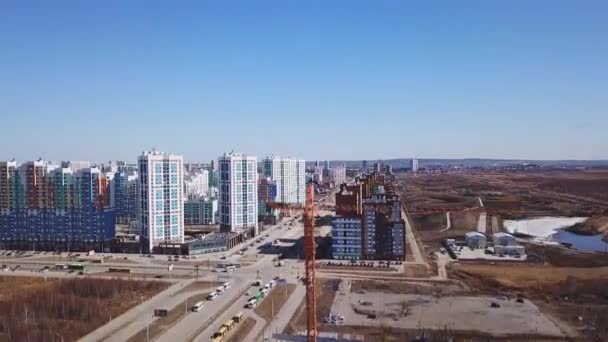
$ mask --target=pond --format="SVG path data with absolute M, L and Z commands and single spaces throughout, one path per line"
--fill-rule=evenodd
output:
M 606 252 L 608 247 L 607 244 L 603 240 L 603 234 L 593 235 L 583 235 L 577 234 L 561 229 L 554 234 L 550 237 L 553 241 L 569 245 L 573 248 L 577 250 L 588 252 Z
M 604 243 L 602 234 L 594 235 L 582 235 L 573 233 L 565 230 L 565 229 L 588 219 L 584 217 L 543 217 L 524 220 L 504 220 L 504 228 L 510 233 L 518 233 L 532 236 L 541 241 L 553 241 L 559 243 L 565 244 L 577 250 L 588 252 L 605 252 L 608 246 Z

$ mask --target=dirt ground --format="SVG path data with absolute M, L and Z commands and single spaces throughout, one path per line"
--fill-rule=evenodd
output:
M 215 289 L 216 286 L 219 286 L 220 282 L 215 282 L 215 283 L 207 281 L 196 281 L 183 288 L 176 292 L 176 295 L 181 294 L 186 292 L 202 290 L 210 290 Z
M 531 243 L 520 243 L 526 247 L 526 251 L 528 255 L 534 255 L 539 256 L 541 260 L 551 265 L 561 267 L 597 267 L 608 266 L 608 256 L 602 254 L 581 252 L 563 247 L 556 246 L 542 245 Z
M 272 320 L 277 314 L 283 306 L 295 289 L 297 285 L 293 284 L 288 284 L 288 285 L 277 287 L 270 291 L 268 295 L 263 300 L 254 310 L 255 313 L 264 319 L 268 322 Z
M 599 233 L 603 234 L 608 240 L 608 215 L 599 215 L 591 217 L 585 221 L 577 224 L 567 229 L 567 230 L 578 234 L 589 235 L 594 235 Z
M 451 229 L 445 230 L 447 222 L 445 213 L 433 214 L 419 214 L 409 215 L 411 225 L 414 233 L 423 244 L 424 249 L 428 252 L 433 252 L 439 250 L 442 241 L 449 238 L 463 239 L 464 234 L 468 232 L 476 229 L 477 222 L 479 218 L 479 210 L 469 210 L 458 212 L 450 212 Z
M 332 305 L 340 284 L 340 280 L 334 279 L 317 279 L 316 283 L 317 311 L 317 320 L 319 324 L 322 324 L 324 318 L 330 314 Z M 306 330 L 306 312 L 305 297 L 301 303 L 298 309 L 294 314 L 287 326 L 284 332 L 288 334 L 294 334 Z
M 440 296 L 447 295 L 460 295 L 468 293 L 467 289 L 457 282 L 403 282 L 381 281 L 365 281 L 353 280 L 351 283 L 351 292 L 362 294 L 369 292 L 375 292 L 399 294 L 416 294 Z
M 569 216 L 587 216 L 605 214 L 608 206 L 608 171 L 570 170 L 549 170 L 545 171 L 520 171 L 504 172 L 482 171 L 466 173 L 430 175 L 398 175 L 396 188 L 401 194 L 409 213 L 430 213 L 434 211 L 454 211 L 478 206 L 477 196 L 481 198 L 489 215 L 498 215 L 504 218 L 512 219 L 536 216 L 560 215 Z
M 424 334 L 425 341 L 430 342 L 442 342 L 455 341 L 478 342 L 498 341 L 503 342 L 527 342 L 531 341 L 538 342 L 571 341 L 571 339 L 557 337 L 520 334 L 513 334 L 501 337 L 490 334 L 486 334 L 476 331 L 461 331 L 447 328 L 439 330 L 429 331 L 421 331 L 418 329 L 408 329 L 389 327 L 385 326 L 379 327 L 370 327 L 342 325 L 333 325 L 324 327 L 325 332 L 333 332 L 337 334 L 338 338 L 349 339 L 353 338 L 363 339 L 368 342 L 392 342 L 415 341 Z
M 0 341 L 61 341 L 74 341 L 107 322 L 112 317 L 116 317 L 141 302 L 141 297 L 148 298 L 166 288 L 167 283 L 155 282 L 131 281 L 119 279 L 100 279 L 84 278 L 63 280 L 22 277 L 0 277 Z
M 250 317 L 247 317 L 242 324 L 238 324 L 236 330 L 230 333 L 225 341 L 228 342 L 239 342 L 244 341 L 245 338 L 254 327 L 256 323 L 256 320 Z
M 560 327 L 571 332 L 580 334 L 577 338 L 590 341 L 604 341 L 608 334 L 608 267 L 555 267 L 543 265 L 506 265 L 454 265 L 449 268 L 449 276 L 461 280 L 478 293 L 502 293 L 513 296 L 520 296 L 530 299 L 540 307 L 542 312 L 547 313 L 560 322 Z

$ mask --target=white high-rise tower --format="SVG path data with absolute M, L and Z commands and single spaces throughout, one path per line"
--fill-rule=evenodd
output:
M 183 157 L 176 155 L 153 151 L 151 152 L 144 152 L 138 157 L 139 175 L 139 216 L 141 224 L 141 236 L 149 251 L 152 251 L 154 246 L 161 242 L 169 242 L 184 243 L 183 178 Z
M 269 177 L 277 183 L 277 200 L 282 203 L 299 204 L 305 204 L 305 161 L 291 158 L 283 158 L 276 156 L 269 156 L 264 161 L 264 176 Z
M 253 236 L 257 235 L 258 225 L 258 200 L 257 177 L 257 158 L 254 156 L 248 156 L 243 154 L 231 152 L 224 155 L 218 158 L 219 174 L 219 218 L 221 231 L 243 231 L 249 236 Z

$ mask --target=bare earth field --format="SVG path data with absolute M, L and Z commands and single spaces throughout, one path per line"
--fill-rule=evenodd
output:
M 278 287 L 272 290 L 269 294 L 262 302 L 262 303 L 255 308 L 255 313 L 268 322 L 272 320 L 277 314 L 283 306 L 289 297 L 295 289 L 296 285 L 294 284 L 290 284 Z
M 530 300 L 516 301 L 514 297 L 498 297 L 496 293 L 478 293 L 459 281 L 435 282 L 427 281 L 411 282 L 373 281 L 369 280 L 359 281 L 342 280 L 339 290 L 334 292 L 334 301 L 329 312 L 345 316 L 344 322 L 337 324 L 322 324 L 320 331 L 337 333 L 341 338 L 358 338 L 367 341 L 413 341 L 422 330 L 430 341 L 447 341 L 451 338 L 464 341 L 563 341 L 570 339 L 556 321 L 550 316 L 544 313 L 542 308 Z M 501 306 L 496 309 L 490 305 L 495 301 Z
M 560 328 L 574 334 L 579 334 L 578 340 L 603 341 L 608 334 L 608 276 L 608 267 L 556 267 L 541 265 L 470 265 L 453 265 L 449 270 L 450 277 L 460 279 L 477 292 L 481 294 L 504 293 L 509 295 L 525 297 L 538 305 L 543 313 L 548 314 L 560 322 Z
M 74 341 L 109 321 L 111 317 L 116 317 L 141 302 L 141 297 L 148 298 L 166 288 L 167 284 L 160 282 L 131 281 L 119 279 L 94 279 L 90 278 L 68 279 L 50 279 L 22 277 L 0 277 L 0 341 Z
M 316 285 L 317 309 L 317 320 L 319 324 L 322 324 L 324 318 L 330 314 L 332 305 L 340 284 L 340 280 L 332 279 L 317 279 Z M 292 334 L 305 331 L 306 327 L 306 312 L 305 297 L 297 310 L 285 329 L 285 333 Z
M 237 326 L 237 330 L 229 334 L 227 339 L 225 340 L 228 342 L 237 342 L 244 341 L 245 338 L 254 327 L 256 322 L 256 320 L 250 317 L 249 317 L 245 319 L 243 323 Z
M 405 200 L 406 208 L 411 213 L 426 213 L 436 211 L 454 211 L 479 206 L 476 197 L 481 197 L 488 215 L 498 215 L 504 218 L 517 218 L 550 215 L 577 216 L 589 216 L 605 213 L 608 207 L 608 171 L 589 171 L 581 170 L 561 171 L 484 172 L 428 175 L 398 175 L 396 189 L 400 192 Z

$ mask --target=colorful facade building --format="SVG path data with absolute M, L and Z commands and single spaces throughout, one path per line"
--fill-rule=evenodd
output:
M 84 167 L 76 171 L 69 167 L 62 167 L 40 160 L 23 163 L 19 165 L 15 162 L 0 162 L 0 239 L 4 248 L 61 251 L 93 250 L 102 251 L 108 249 L 115 232 L 115 212 L 110 193 L 110 180 L 95 167 Z

